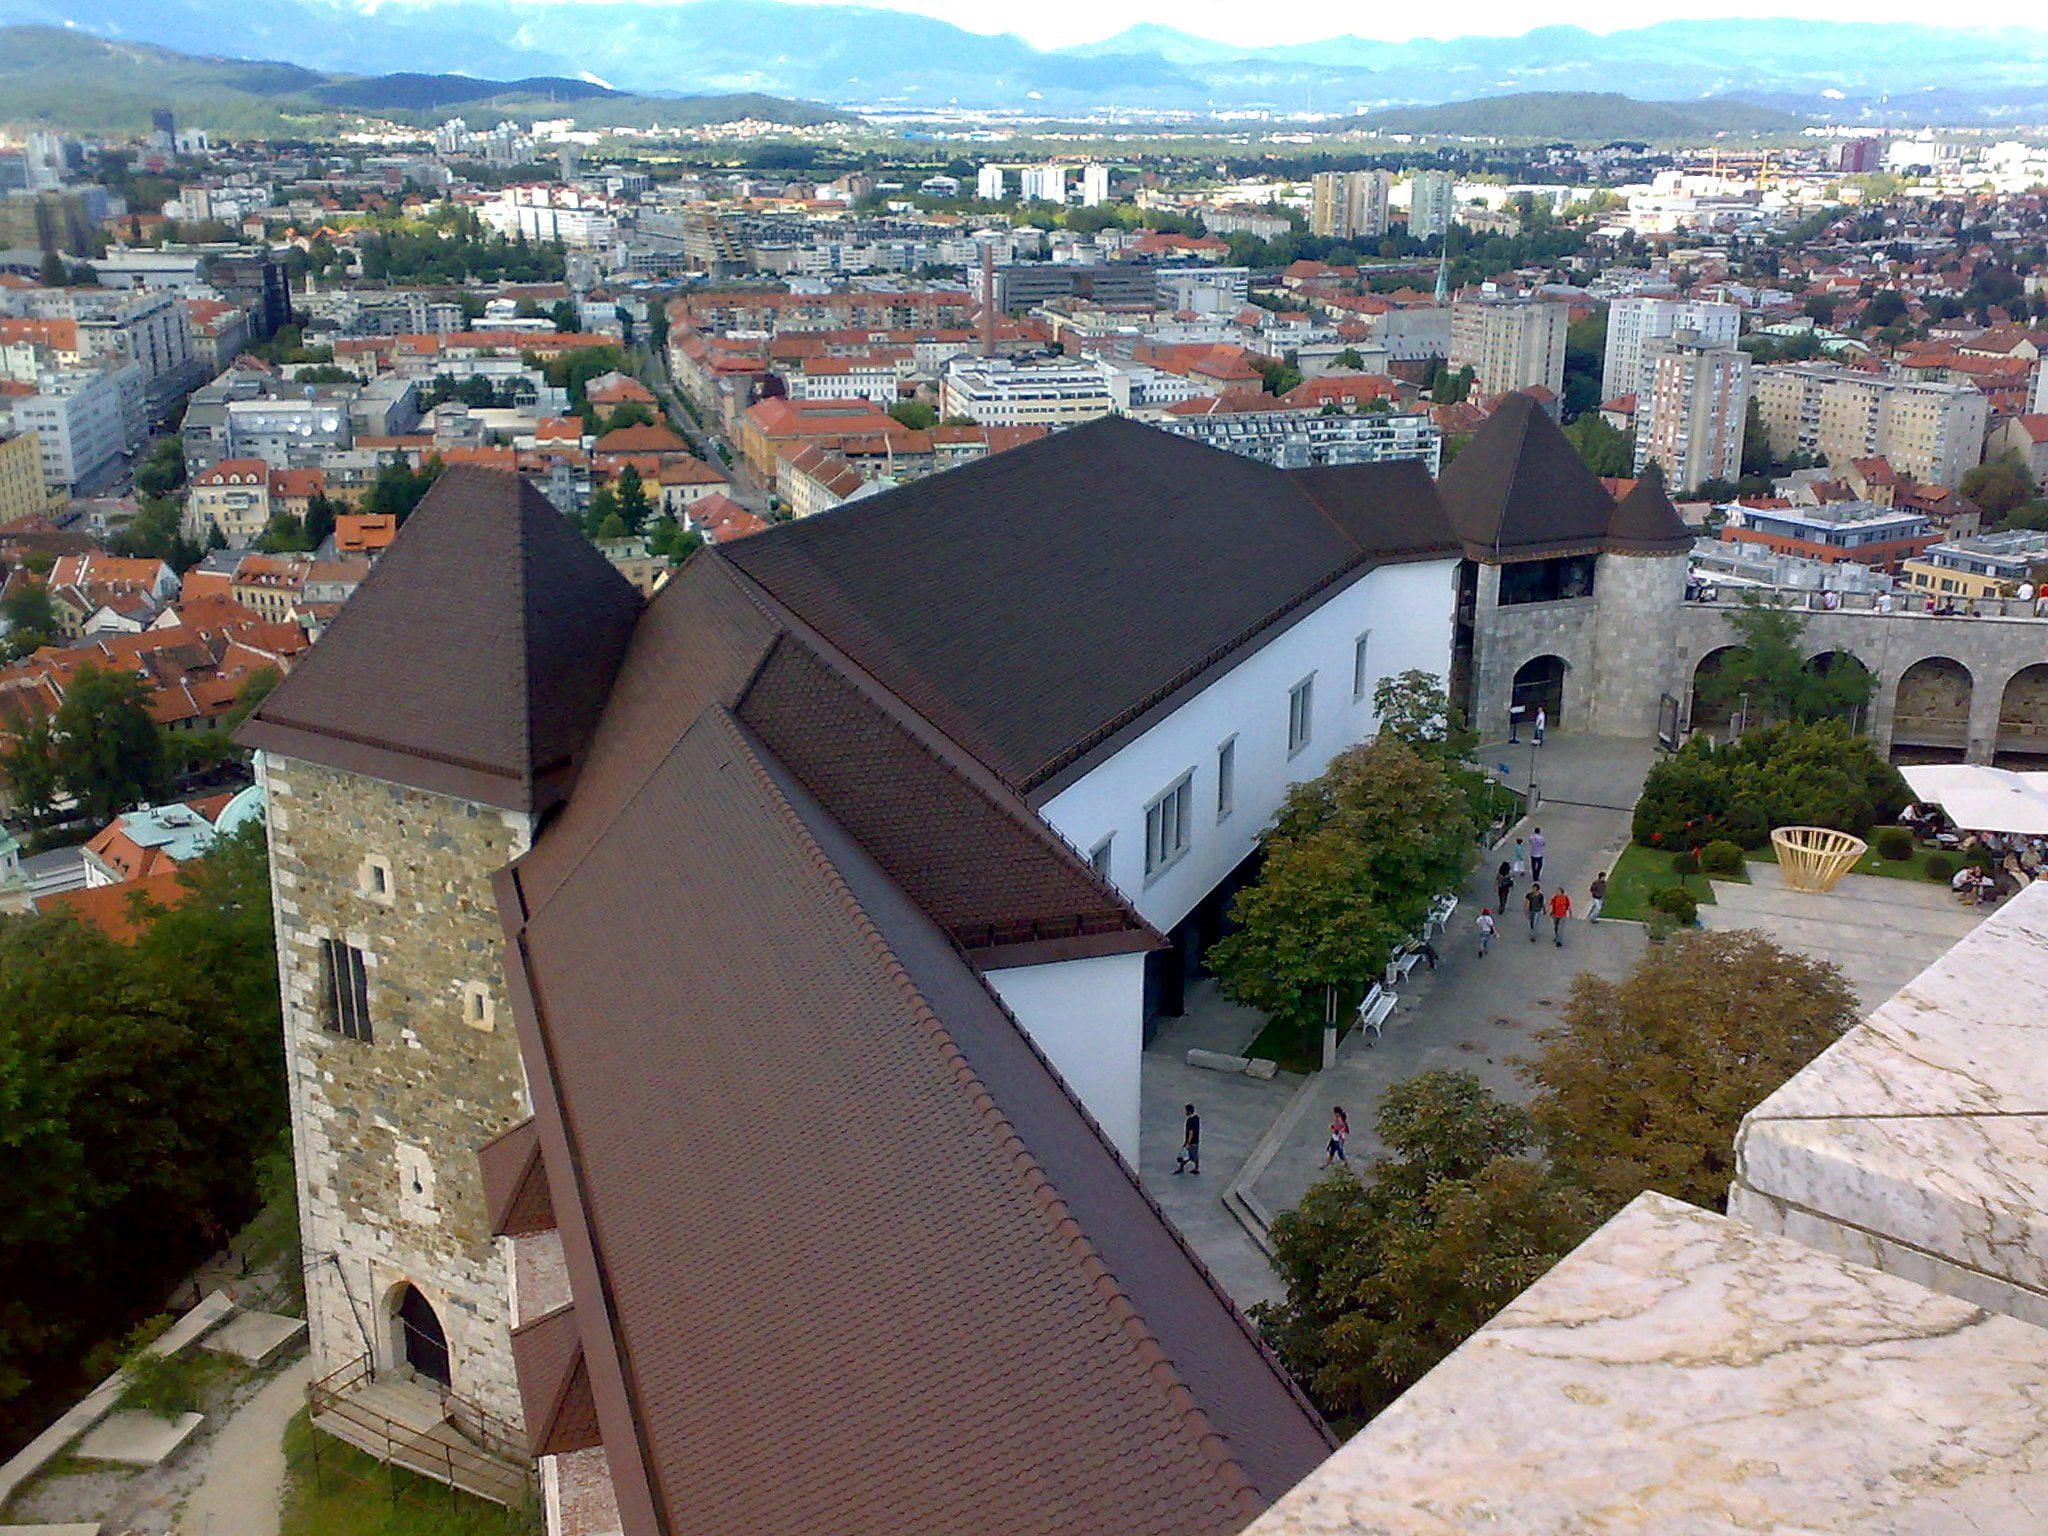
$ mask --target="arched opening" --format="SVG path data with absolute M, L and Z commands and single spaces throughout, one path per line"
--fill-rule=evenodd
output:
M 1723 698 L 1717 685 L 1726 660 L 1738 648 L 1729 644 L 1709 652 L 1696 666 L 1693 673 L 1688 718 L 1691 730 L 1705 732 L 1715 740 L 1725 742 L 1735 734 L 1734 722 L 1740 707 L 1740 699 L 1732 694 Z
M 2048 758 L 2048 663 L 2036 663 L 2022 668 L 2008 681 L 2002 695 L 1994 753 L 1995 759 L 2018 758 L 2017 766 L 2039 769 Z
M 1973 681 L 1968 668 L 1948 657 L 1927 657 L 1910 665 L 1901 676 L 1896 695 L 1892 729 L 1893 748 L 1907 748 L 1958 760 L 1967 748 Z
M 1525 732 L 1532 727 L 1539 710 L 1543 712 L 1547 729 L 1556 730 L 1562 726 L 1564 718 L 1564 684 L 1568 668 L 1563 658 L 1553 654 L 1534 658 L 1519 668 L 1513 680 L 1510 704 L 1521 711 L 1515 718 Z
M 443 1326 L 433 1306 L 417 1288 L 408 1282 L 399 1287 L 393 1310 L 398 1358 L 418 1375 L 446 1387 L 451 1385 L 450 1352 Z
M 1863 732 L 1868 726 L 1874 679 L 1868 667 L 1852 653 L 1838 649 L 1823 651 L 1808 659 L 1804 666 L 1805 671 L 1824 678 L 1849 677 L 1857 684 L 1854 694 L 1856 701 L 1840 711 L 1838 716 L 1847 722 L 1852 730 Z

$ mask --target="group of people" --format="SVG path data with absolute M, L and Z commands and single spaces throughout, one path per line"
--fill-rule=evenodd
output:
M 1543 918 L 1549 917 L 1554 945 L 1564 947 L 1565 923 L 1576 913 L 1571 899 L 1561 885 L 1546 895 L 1541 879 L 1547 852 L 1547 840 L 1541 828 L 1536 826 L 1526 840 L 1517 837 L 1511 858 L 1500 862 L 1496 876 L 1496 905 L 1482 908 L 1476 922 L 1479 955 L 1484 956 L 1507 913 L 1515 887 L 1526 876 L 1531 883 L 1523 898 L 1530 942 L 1537 942 Z M 1590 886 L 1586 921 L 1598 921 L 1607 889 L 1606 871 L 1599 873 Z

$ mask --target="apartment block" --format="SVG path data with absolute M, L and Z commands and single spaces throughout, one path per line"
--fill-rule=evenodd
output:
M 942 382 L 941 413 L 945 417 L 966 416 L 981 426 L 1059 426 L 1079 423 L 1131 408 L 1131 373 L 1104 360 L 1087 359 L 1025 364 L 1006 359 L 960 358 L 949 363 Z
M 1644 389 L 1645 346 L 1651 340 L 1689 331 L 1702 342 L 1732 348 L 1740 333 L 1741 311 L 1733 304 L 1646 295 L 1616 299 L 1609 310 L 1602 382 L 1602 400 L 1640 392 Z
M 38 434 L 32 430 L 13 434 L 0 433 L 0 526 L 43 511 L 47 503 Z
M 1342 239 L 1383 237 L 1388 231 L 1392 175 L 1384 171 L 1319 172 L 1312 181 L 1311 229 L 1315 235 Z
M 1455 210 L 1455 179 L 1450 173 L 1439 171 L 1419 171 L 1412 178 L 1409 225 L 1410 236 L 1418 240 L 1442 235 L 1453 221 Z
M 1754 377 L 1754 393 L 1773 452 L 1781 457 L 1799 451 L 1825 458 L 1831 466 L 1845 465 L 1853 459 L 1884 456 L 1902 476 L 1954 488 L 1969 469 L 1981 462 L 1989 415 L 1988 401 L 1976 387 L 1862 373 L 1831 363 L 1805 363 L 1759 369 Z
M 1472 367 L 1479 391 L 1492 395 L 1539 385 L 1549 389 L 1554 397 L 1562 393 L 1568 307 L 1561 302 L 1489 295 L 1459 302 L 1453 306 L 1448 364 L 1453 369 Z
M 1637 393 L 1635 468 L 1639 475 L 1653 459 L 1662 467 L 1667 485 L 1675 492 L 1690 490 L 1711 479 L 1735 480 L 1740 475 L 1750 385 L 1751 357 L 1737 348 L 1707 340 L 1683 329 L 1671 337 L 1652 337 L 1643 348 L 1642 383 Z
M 76 493 L 89 492 L 110 475 L 124 450 L 140 439 L 146 423 L 140 370 L 132 364 L 101 370 L 64 370 L 39 376 L 35 393 L 15 399 L 11 408 L 15 431 L 34 434 L 39 446 L 44 483 Z

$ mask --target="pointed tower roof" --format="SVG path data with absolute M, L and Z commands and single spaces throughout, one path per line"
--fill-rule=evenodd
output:
M 248 746 L 513 810 L 541 812 L 563 798 L 602 708 L 640 607 L 637 592 L 541 494 L 514 473 L 464 466 L 444 472 L 330 629 L 236 734 Z
M 1646 474 L 1617 505 L 1609 524 L 1608 550 L 1630 554 L 1666 554 L 1690 551 L 1695 536 L 1681 518 L 1658 477 Z
M 1439 480 L 1439 490 L 1469 556 L 1486 561 L 1540 558 L 1598 550 L 1605 545 L 1614 501 L 1538 401 L 1523 392 L 1509 393 Z

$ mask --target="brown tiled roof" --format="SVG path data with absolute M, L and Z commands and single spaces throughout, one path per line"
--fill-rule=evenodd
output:
M 550 503 L 515 474 L 459 467 L 444 473 L 325 635 L 237 733 L 242 744 L 518 811 L 543 811 L 564 795 L 639 611 L 638 594 Z
M 1441 495 L 1469 556 L 1487 560 L 1534 558 L 1598 549 L 1605 541 L 1614 502 L 1537 400 L 1525 392 L 1510 392 L 1438 480 Z
M 574 1307 L 567 1304 L 513 1331 L 511 1341 L 529 1447 L 534 1456 L 562 1454 L 593 1448 L 602 1440 Z
M 524 1236 L 553 1229 L 556 1225 L 540 1157 L 538 1133 L 530 1117 L 513 1126 L 479 1149 L 478 1155 L 492 1234 L 503 1236 Z
M 743 1530 L 752 1536 L 972 1531 L 981 1536 L 1190 1536 L 1233 1531 L 1321 1460 L 1330 1444 L 1309 1409 L 955 945 L 731 710 L 709 701 L 677 736 L 676 692 L 702 700 L 720 685 L 651 665 L 696 647 L 724 678 L 746 673 L 773 631 L 717 559 L 699 554 L 669 590 L 697 576 L 693 605 L 651 608 L 621 680 L 623 699 L 565 816 L 500 882 L 512 991 L 593 1399 L 628 1536 Z M 563 1380 L 559 1347 L 533 1366 L 541 1390 Z M 591 789 L 605 792 L 594 837 L 576 813 Z M 567 833 L 573 858 L 549 867 L 548 848 Z
M 1631 490 L 1618 502 L 1610 522 L 1607 548 L 1616 552 L 1649 554 L 1685 552 L 1691 548 L 1695 535 L 1685 524 L 1660 481 L 1648 476 L 1638 479 Z
M 1386 560 L 1452 556 L 1457 545 L 1427 477 L 1386 482 L 1402 499 L 1389 523 L 1413 520 L 1397 551 L 1359 542 L 1358 528 L 1316 503 L 1304 482 L 1278 470 L 1116 416 L 837 509 L 829 516 L 780 525 L 723 552 L 734 565 L 1000 776 L 1044 799 L 1075 768 L 1225 660 L 1260 642 L 1332 582 Z

